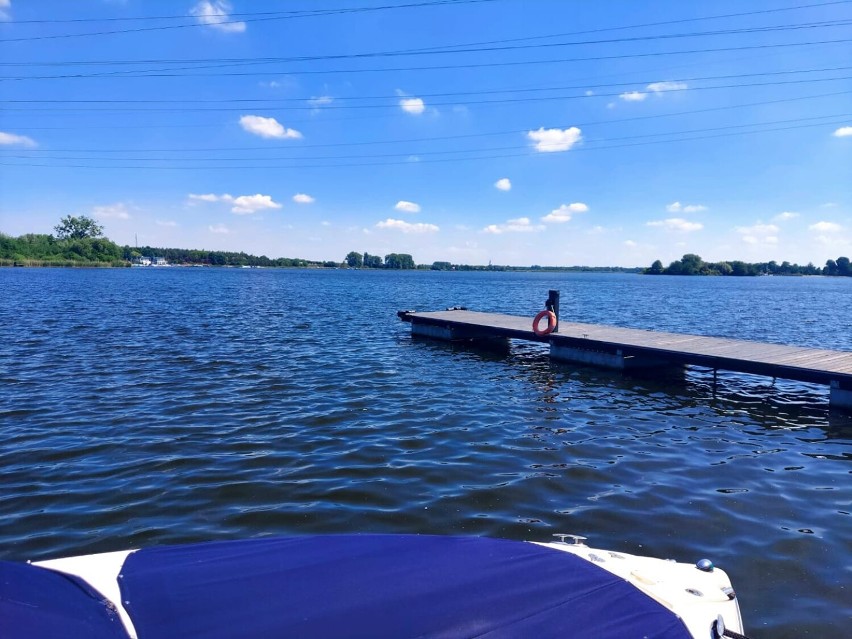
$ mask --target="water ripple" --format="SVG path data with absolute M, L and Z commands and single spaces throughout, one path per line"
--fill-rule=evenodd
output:
M 450 305 L 532 315 L 550 287 L 563 290 L 563 315 L 574 320 L 852 350 L 852 336 L 839 309 L 852 307 L 852 282 L 817 278 L 644 278 L 622 275 L 411 273 L 172 269 L 82 270 L 0 269 L 0 486 L 0 557 L 32 559 L 159 544 L 292 533 L 403 532 L 486 535 L 521 539 L 548 539 L 554 531 L 586 534 L 598 545 L 689 561 L 708 555 L 733 575 L 750 635 L 757 637 L 841 636 L 852 613 L 847 590 L 852 558 L 851 420 L 828 412 L 825 388 L 755 377 L 691 369 L 684 374 L 642 377 L 552 363 L 541 345 L 515 343 L 507 350 L 480 350 L 412 339 L 393 313 L 398 308 L 438 309 Z

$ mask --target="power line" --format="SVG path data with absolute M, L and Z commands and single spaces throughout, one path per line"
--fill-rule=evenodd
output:
M 234 58 L 170 59 L 111 60 L 46 62 L 0 62 L 0 66 L 125 66 L 143 64 L 162 64 L 173 65 L 182 64 L 197 65 L 185 69 L 199 69 L 266 64 L 372 58 L 473 53 L 607 44 L 727 35 L 735 35 L 845 26 L 852 24 L 852 19 L 839 19 L 808 23 L 801 23 L 725 29 L 711 31 L 648 35 L 606 39 L 528 44 L 507 44 L 503 47 L 495 44 L 516 42 L 520 39 L 486 42 L 489 46 L 456 44 L 437 47 L 354 53 L 305 56 Z M 540 36 L 533 38 L 523 38 L 519 40 L 549 38 L 557 36 Z M 588 32 L 576 32 L 562 36 Z
M 138 64 L 163 64 L 168 65 L 187 64 L 193 66 L 177 67 L 172 66 L 164 69 L 133 69 L 129 71 L 113 71 L 88 74 L 92 76 L 112 76 L 129 77 L 133 74 L 146 74 L 150 72 L 185 70 L 193 71 L 209 69 L 291 63 L 319 62 L 345 60 L 357 60 L 371 58 L 382 58 L 469 53 L 490 53 L 502 51 L 608 44 L 728 35 L 735 35 L 842 26 L 852 24 L 852 20 L 839 20 L 827 22 L 771 26 L 766 27 L 655 35 L 580 41 L 483 47 L 462 49 L 457 47 L 450 50 L 423 50 L 415 49 L 327 55 L 281 57 L 260 57 L 236 59 L 232 58 L 183 60 L 179 59 L 164 59 L 145 61 L 105 60 L 76 63 L 72 62 L 50 63 L 51 66 L 122 66 Z M 10 63 L 6 66 L 48 66 L 48 64 L 31 65 L 22 63 Z
M 602 120 L 566 123 L 544 128 L 566 129 L 572 126 L 583 127 L 653 120 L 664 118 L 732 110 L 751 107 L 757 107 L 852 94 L 852 90 L 799 96 L 731 105 L 727 105 L 669 113 Z M 366 146 L 381 144 L 394 144 L 416 142 L 428 142 L 523 134 L 527 130 L 513 129 L 509 130 L 475 133 L 388 140 L 333 143 L 300 144 L 299 148 L 326 148 L 333 147 Z M 271 145 L 262 147 L 211 147 L 172 149 L 136 149 L 137 152 L 194 152 L 291 149 L 292 145 Z M 89 149 L 53 149 L 54 152 L 87 152 L 122 153 L 127 150 Z
M 664 56 L 769 49 L 845 43 L 852 42 L 852 38 L 831 40 L 770 44 L 660 52 L 653 52 L 596 56 L 581 58 L 564 58 L 541 60 L 513 61 L 406 67 L 398 67 L 316 70 L 278 71 L 273 72 L 302 75 L 386 72 L 407 72 L 433 70 L 465 69 L 579 62 L 599 61 L 630 58 L 659 57 Z M 93 78 L 106 79 L 182 77 L 266 76 L 274 71 L 257 71 L 210 73 L 195 74 L 191 73 L 173 73 L 139 70 L 121 75 L 109 74 L 68 74 L 45 76 L 0 76 L 0 81 L 8 81 Z
M 458 46 L 472 46 L 543 39 L 613 31 L 628 29 L 634 29 L 661 26 L 708 20 L 734 18 L 754 15 L 828 6 L 835 4 L 848 4 L 851 0 L 841 0 L 837 2 L 830 2 L 822 4 L 800 5 L 791 7 L 727 14 L 663 21 L 648 23 L 603 28 L 555 34 L 517 38 L 468 43 Z M 435 48 L 448 48 L 444 46 Z
M 430 156 L 488 152 L 525 149 L 529 146 L 507 146 L 465 149 L 455 149 L 436 151 L 409 150 L 404 152 L 345 155 L 328 155 L 253 157 L 182 158 L 111 157 L 110 161 L 127 162 L 131 161 L 154 162 L 220 162 L 224 161 L 235 162 L 289 160 L 307 161 L 336 159 L 375 158 L 407 158 L 413 156 Z M 851 117 L 852 113 L 834 114 L 762 122 L 730 125 L 656 133 L 621 136 L 616 138 L 584 139 L 584 144 L 591 144 L 641 139 L 667 137 L 687 134 L 704 133 L 727 130 L 742 129 L 780 124 L 799 123 L 817 120 L 825 120 Z M 6 155 L 1 157 L 21 159 L 56 160 L 102 160 L 107 159 L 102 157 L 85 157 L 54 155 Z M 63 151 L 53 150 L 54 154 Z M 295 152 L 301 149 L 291 149 Z
M 0 162 L 0 166 L 39 168 L 74 168 L 97 169 L 166 170 L 232 170 L 236 168 L 245 169 L 294 169 L 301 170 L 315 168 L 368 167 L 428 163 L 437 163 L 458 162 L 519 157 L 555 156 L 559 153 L 528 152 L 490 155 L 464 158 L 440 158 L 414 161 L 392 162 L 366 162 L 331 164 L 269 165 L 271 164 L 236 166 L 232 165 L 195 167 L 182 166 L 123 165 L 112 163 L 108 165 L 70 164 L 61 165 Z M 734 136 L 765 133 L 833 125 L 847 121 L 840 120 L 836 122 L 825 122 L 795 125 L 749 131 L 730 132 L 662 140 L 650 140 L 629 143 L 571 149 L 571 152 L 584 151 L 605 150 L 658 144 L 683 142 Z
M 182 104 L 194 103 L 207 104 L 239 104 L 310 102 L 318 98 L 264 98 L 172 99 L 143 100 L 137 99 L 110 99 L 19 99 L 3 100 L 5 104 L 167 104 L 175 103 Z M 567 90 L 585 90 L 615 87 L 626 87 L 652 84 L 659 79 L 652 80 L 636 80 L 629 82 L 598 84 L 589 84 L 537 87 L 510 88 L 430 93 L 417 93 L 417 97 L 424 98 L 476 95 L 492 95 L 506 93 L 522 93 Z M 676 82 L 688 82 L 813 73 L 849 70 L 852 66 L 818 68 L 719 75 L 711 76 L 679 77 Z M 343 96 L 331 98 L 333 101 L 364 100 L 398 100 L 402 97 L 398 93 L 391 95 Z
M 189 15 L 181 17 L 188 19 L 193 19 L 197 21 L 185 24 L 156 26 L 83 33 L 67 34 L 60 34 L 4 39 L 0 40 L 0 44 L 7 43 L 45 40 L 145 32 L 189 28 L 208 27 L 233 24 L 263 22 L 321 16 L 371 12 L 387 10 L 470 4 L 490 3 L 498 0 L 432 0 L 399 5 L 386 5 L 374 7 L 355 7 L 346 9 L 321 10 L 298 12 L 278 12 L 285 15 L 264 15 L 260 17 L 237 20 L 223 20 L 214 24 L 199 22 L 198 17 Z
M 783 12 L 811 8 L 819 8 L 833 5 L 846 4 L 852 0 L 835 0 L 835 1 L 770 9 L 697 18 L 692 18 L 644 24 L 638 26 L 655 26 L 709 19 L 726 18 Z M 14 24 L 56 24 L 102 22 L 124 22 L 175 19 L 185 19 L 195 17 L 187 14 L 179 15 L 153 16 L 144 16 L 124 18 L 85 18 L 61 19 L 16 20 Z M 227 17 L 249 17 L 256 16 L 261 17 L 275 15 L 309 14 L 335 12 L 350 12 L 364 9 L 369 10 L 377 10 L 368 6 L 367 8 L 351 8 L 316 10 L 266 12 L 254 12 L 230 13 Z M 394 4 L 391 8 L 398 8 Z M 614 29 L 626 27 L 615 27 Z
M 119 109 L 114 107 L 100 108 L 73 108 L 68 109 L 28 107 L 0 107 L 0 112 L 12 112 L 19 111 L 56 113 L 54 112 L 83 111 L 87 113 L 122 112 L 237 112 L 246 111 L 245 107 L 202 107 L 179 108 L 134 107 Z M 599 93 L 592 96 L 584 95 L 516 97 L 485 100 L 467 100 L 460 102 L 430 102 L 429 107 L 472 105 L 484 106 L 489 105 L 584 99 L 592 97 L 619 97 L 622 93 Z M 659 92 L 695 91 L 789 85 L 794 84 L 805 84 L 846 80 L 852 80 L 852 76 L 846 75 L 837 77 L 783 80 L 764 82 L 733 84 L 665 90 Z M 329 105 L 322 107 L 327 110 L 352 109 L 399 109 L 399 103 L 383 104 Z M 263 107 L 268 110 L 283 111 L 314 111 L 316 106 L 275 106 L 277 107 Z

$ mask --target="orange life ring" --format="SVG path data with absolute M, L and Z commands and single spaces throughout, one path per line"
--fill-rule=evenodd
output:
M 547 310 L 543 310 L 536 315 L 533 321 L 533 331 L 538 336 L 544 336 L 550 334 L 556 327 L 557 318 L 553 312 Z M 546 317 L 548 320 L 546 329 L 540 329 L 539 326 L 540 320 Z

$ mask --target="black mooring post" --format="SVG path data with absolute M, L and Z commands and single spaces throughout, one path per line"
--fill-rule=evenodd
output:
M 549 290 L 548 294 L 548 298 L 545 304 L 546 310 L 553 312 L 556 317 L 556 325 L 553 332 L 558 332 L 559 316 L 560 294 L 558 290 Z

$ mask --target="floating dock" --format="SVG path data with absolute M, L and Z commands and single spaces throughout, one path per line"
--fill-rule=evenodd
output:
M 412 334 L 447 341 L 487 341 L 519 339 L 550 344 L 550 356 L 555 360 L 610 368 L 624 371 L 649 368 L 694 365 L 715 370 L 725 370 L 826 385 L 830 388 L 830 407 L 852 410 L 852 352 L 824 350 L 724 338 L 709 337 L 559 321 L 555 332 L 540 336 L 533 331 L 533 317 L 477 312 L 463 309 L 435 312 L 398 311 L 398 317 L 411 324 Z

